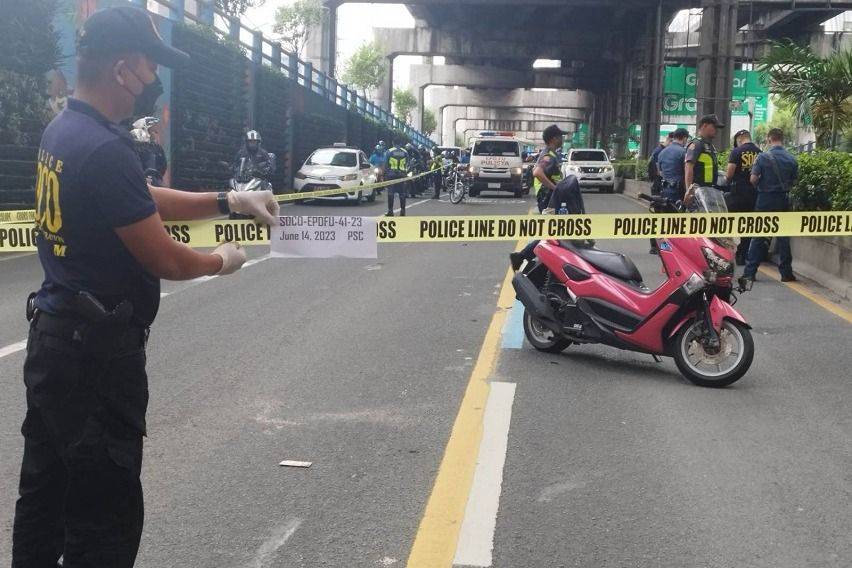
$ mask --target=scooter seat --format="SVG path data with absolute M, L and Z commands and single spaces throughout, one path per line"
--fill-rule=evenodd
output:
M 563 240 L 558 241 L 562 247 L 572 251 L 589 263 L 606 274 L 621 280 L 632 282 L 638 284 L 642 284 L 642 277 L 638 269 L 632 261 L 623 254 L 619 253 L 601 250 L 593 247 L 580 246 L 571 241 Z

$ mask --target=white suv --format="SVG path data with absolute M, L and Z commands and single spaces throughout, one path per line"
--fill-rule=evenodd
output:
M 366 155 L 360 149 L 348 147 L 344 144 L 336 144 L 330 148 L 323 148 L 315 150 L 295 175 L 294 188 L 297 193 L 339 188 L 348 190 L 337 195 L 320 198 L 324 199 L 354 201 L 357 205 L 363 197 L 370 202 L 376 201 L 377 189 L 372 189 L 366 192 L 358 189 L 359 187 L 376 183 L 378 175 Z
M 579 179 L 580 188 L 597 188 L 604 193 L 613 193 L 615 181 L 614 169 L 606 152 L 600 149 L 570 149 L 562 166 L 563 176 L 574 175 Z

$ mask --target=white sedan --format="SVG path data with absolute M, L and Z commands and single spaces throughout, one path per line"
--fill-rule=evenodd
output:
M 377 189 L 361 190 L 360 187 L 376 183 L 378 175 L 376 170 L 370 163 L 366 155 L 360 149 L 347 147 L 343 144 L 336 144 L 332 147 L 317 149 L 309 157 L 295 175 L 294 188 L 297 193 L 341 188 L 347 191 L 337 195 L 322 197 L 320 199 L 352 201 L 357 204 L 364 198 L 369 202 L 376 201 Z

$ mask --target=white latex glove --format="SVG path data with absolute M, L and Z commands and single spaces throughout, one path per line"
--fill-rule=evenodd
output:
M 267 189 L 263 191 L 239 192 L 231 191 L 227 193 L 228 203 L 231 212 L 240 214 L 251 215 L 258 221 L 275 227 L 278 223 L 279 205 L 275 199 L 273 193 Z
M 239 243 L 227 242 L 220 245 L 214 250 L 212 254 L 220 256 L 223 261 L 222 267 L 216 275 L 226 275 L 234 273 L 241 268 L 246 261 L 246 253 Z

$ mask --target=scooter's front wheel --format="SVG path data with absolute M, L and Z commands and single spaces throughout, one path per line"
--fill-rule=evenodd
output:
M 720 344 L 718 348 L 706 345 L 703 320 L 693 320 L 681 328 L 673 339 L 673 353 L 676 364 L 683 375 L 692 383 L 699 386 L 721 388 L 729 385 L 740 379 L 749 369 L 754 357 L 754 343 L 749 329 L 738 321 L 724 320 L 719 336 Z
M 533 347 L 540 351 L 551 353 L 558 353 L 570 346 L 572 342 L 559 336 L 542 324 L 540 320 L 531 315 L 529 311 L 525 311 L 523 318 L 523 326 L 526 338 Z
M 452 187 L 450 191 L 450 199 L 451 203 L 456 204 L 460 203 L 464 198 L 465 191 L 463 182 L 460 180 L 456 180 Z

